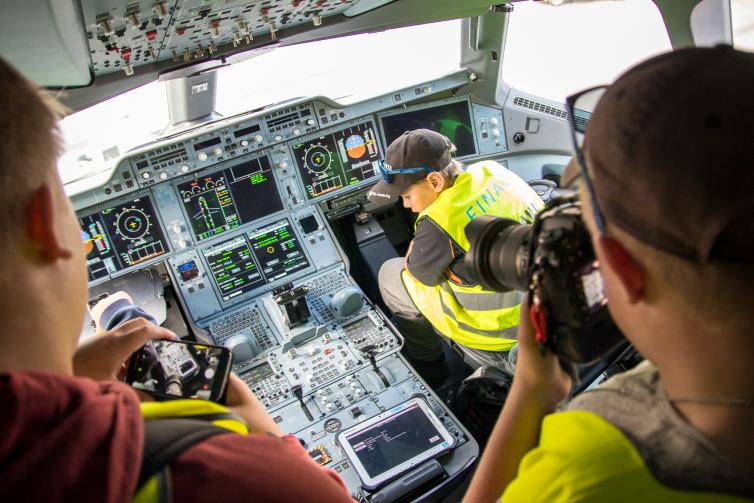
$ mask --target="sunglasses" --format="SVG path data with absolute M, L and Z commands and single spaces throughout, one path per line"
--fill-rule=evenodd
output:
M 428 167 L 414 167 L 394 168 L 386 163 L 382 160 L 378 160 L 378 165 L 383 181 L 388 184 L 392 182 L 390 178 L 391 176 L 399 174 L 411 174 L 425 172 L 430 173 L 436 171 Z
M 575 155 L 590 199 L 593 215 L 597 228 L 601 234 L 605 232 L 605 223 L 603 215 L 596 198 L 592 180 L 587 170 L 583 146 L 586 128 L 589 120 L 599 101 L 606 90 L 608 86 L 598 86 L 570 96 L 566 100 L 566 104 L 571 131 Z

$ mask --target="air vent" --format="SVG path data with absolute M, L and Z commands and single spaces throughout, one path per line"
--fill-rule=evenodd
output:
M 567 113 L 565 110 L 547 105 L 536 101 L 521 97 L 516 97 L 513 101 L 514 105 L 519 107 L 528 109 L 556 117 L 563 120 L 567 120 Z
M 589 117 L 583 117 L 577 116 L 574 118 L 574 122 L 580 131 L 585 131 L 589 121 Z

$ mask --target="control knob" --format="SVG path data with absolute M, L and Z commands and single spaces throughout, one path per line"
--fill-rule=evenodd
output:
M 176 234 L 181 234 L 185 229 L 184 225 L 183 224 L 179 222 L 175 222 L 172 227 L 173 232 Z
M 288 165 L 288 162 L 284 160 L 282 160 L 277 163 L 277 164 L 280 169 L 287 169 Z
M 315 123 L 316 121 L 312 118 L 306 120 L 306 124 L 310 126 L 315 125 Z
M 301 131 L 299 129 L 295 129 L 291 132 L 295 135 L 297 135 L 301 134 Z
M 274 137 L 274 141 L 280 141 L 282 140 L 282 136 L 281 135 L 277 135 Z
M 198 160 L 202 161 L 206 161 L 208 157 L 206 153 L 204 152 L 200 152 L 197 156 Z
M 149 179 L 151 176 L 150 172 L 144 172 L 143 171 L 142 176 L 144 179 Z
M 162 180 L 166 180 L 168 178 L 168 174 L 169 173 L 163 172 L 159 174 L 159 178 Z
M 249 141 L 245 139 L 241 141 L 240 144 L 243 147 L 247 147 L 249 145 Z
M 182 165 L 180 168 L 180 169 L 183 173 L 187 173 L 189 170 L 190 169 L 188 165 Z
M 184 239 L 179 239 L 177 242 L 178 248 L 181 249 L 186 249 L 189 244 L 188 240 Z
M 218 147 L 217 147 L 213 149 L 213 152 L 215 156 L 218 156 L 222 155 L 222 149 Z
M 263 136 L 261 135 L 255 135 L 254 137 L 254 141 L 257 142 L 261 142 L 263 140 Z
M 492 128 L 491 134 L 493 138 L 497 138 L 500 137 L 500 131 L 498 128 L 494 128 L 493 130 Z
M 497 126 L 499 123 L 498 119 L 495 117 L 490 118 L 490 121 L 489 121 L 492 126 Z

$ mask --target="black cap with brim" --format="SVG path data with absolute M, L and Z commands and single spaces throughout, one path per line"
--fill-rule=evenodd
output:
M 391 143 L 387 150 L 385 158 L 386 164 L 394 169 L 424 167 L 437 171 L 441 171 L 452 163 L 451 151 L 452 145 L 448 138 L 441 134 L 427 129 L 418 129 L 405 132 Z M 414 183 L 427 177 L 427 171 L 416 173 L 401 173 L 390 176 L 390 184 L 382 180 L 368 192 L 367 196 L 371 202 L 378 204 L 393 202 Z

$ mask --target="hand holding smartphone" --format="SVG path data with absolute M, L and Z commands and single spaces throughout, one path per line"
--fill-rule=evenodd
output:
M 224 401 L 232 360 L 231 351 L 224 347 L 183 341 L 155 340 L 148 342 L 131 357 L 125 381 L 136 389 L 147 392 L 159 398 L 167 399 L 188 398 L 209 400 L 221 403 Z

